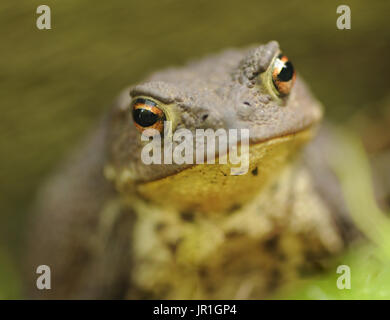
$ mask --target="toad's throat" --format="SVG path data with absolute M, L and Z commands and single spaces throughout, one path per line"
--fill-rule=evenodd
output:
M 287 164 L 293 161 L 294 156 L 303 145 L 312 138 L 313 130 L 309 128 L 300 132 L 272 139 L 264 142 L 251 145 L 249 149 L 249 164 L 248 173 L 241 175 L 231 175 L 231 164 L 200 164 L 192 166 L 176 174 L 157 180 L 137 185 L 137 192 L 143 197 L 157 204 L 176 208 L 180 210 L 194 210 L 208 212 L 217 212 L 230 210 L 235 207 L 239 207 L 260 192 L 263 187 L 277 177 L 281 168 Z

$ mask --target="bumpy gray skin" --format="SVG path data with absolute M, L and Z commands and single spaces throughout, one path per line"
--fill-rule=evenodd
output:
M 281 105 L 258 85 L 258 75 L 266 70 L 280 47 L 274 41 L 262 46 L 243 50 L 229 50 L 183 67 L 171 69 L 154 74 L 143 83 L 123 92 L 111 108 L 110 116 L 105 118 L 99 127 L 46 185 L 41 191 L 32 224 L 25 272 L 27 280 L 26 284 L 28 295 L 34 298 L 121 298 L 129 295 L 130 281 L 129 276 L 132 265 L 131 243 L 134 218 L 131 208 L 123 208 L 117 204 L 118 195 L 113 185 L 103 177 L 104 166 L 108 163 L 118 170 L 126 168 L 132 170 L 134 182 L 149 181 L 167 176 L 185 169 L 186 165 L 144 165 L 140 159 L 141 144 L 138 131 L 134 127 L 129 110 L 130 96 L 143 95 L 150 96 L 163 102 L 175 104 L 180 117 L 177 129 L 182 127 L 192 130 L 199 128 L 249 128 L 252 143 L 300 131 L 319 121 L 321 117 L 321 106 L 313 97 L 299 76 L 289 98 Z M 321 150 L 320 146 L 307 149 L 305 161 L 311 169 L 320 194 L 327 198 L 330 194 L 322 191 L 328 188 L 336 190 L 337 182 L 325 164 L 317 161 Z M 52 272 L 52 290 L 38 291 L 35 286 L 36 267 L 42 264 L 50 265 Z M 341 235 L 347 242 L 350 220 L 344 214 L 341 198 L 331 205 Z M 102 213 L 108 205 L 117 211 L 115 221 L 107 221 Z M 313 154 L 317 155 L 315 162 L 310 160 Z M 318 172 L 325 173 L 318 177 Z

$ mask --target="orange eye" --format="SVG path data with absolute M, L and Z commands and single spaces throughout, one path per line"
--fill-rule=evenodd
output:
M 281 97 L 287 96 L 290 92 L 294 84 L 296 76 L 294 68 L 292 64 L 286 56 L 281 54 L 275 59 L 272 71 L 272 76 L 273 84 Z
M 157 129 L 160 133 L 163 132 L 165 116 L 164 112 L 160 109 L 154 101 L 148 99 L 142 98 L 137 98 L 133 104 L 132 116 L 135 123 L 136 128 L 141 132 L 147 129 Z

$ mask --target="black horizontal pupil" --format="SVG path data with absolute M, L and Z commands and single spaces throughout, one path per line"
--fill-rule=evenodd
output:
M 139 125 L 143 127 L 148 127 L 154 124 L 159 120 L 159 116 L 147 109 L 144 109 L 141 108 L 133 110 L 133 118 L 135 122 Z
M 293 77 L 294 72 L 294 68 L 291 62 L 289 61 L 287 61 L 284 65 L 282 69 L 278 75 L 278 80 L 283 82 L 290 81 Z

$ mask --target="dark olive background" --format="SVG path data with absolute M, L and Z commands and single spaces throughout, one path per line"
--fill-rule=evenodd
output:
M 17 296 L 18 272 L 10 272 L 20 265 L 17 261 L 22 255 L 22 246 L 26 219 L 38 186 L 75 143 L 81 139 L 105 111 L 115 95 L 124 87 L 140 80 L 147 74 L 163 67 L 182 64 L 187 61 L 225 48 L 260 43 L 275 39 L 279 41 L 284 51 L 294 63 L 297 70 L 307 81 L 316 95 L 324 104 L 329 118 L 343 122 L 358 110 L 380 104 L 388 93 L 390 72 L 389 54 L 390 46 L 389 0 L 363 1 L 299 1 L 195 0 L 123 1 L 119 0 L 103 1 L 70 0 L 64 1 L 17 0 L 0 2 L 0 84 L 1 89 L 0 144 L 1 156 L 0 177 L 0 280 L 0 295 Z M 35 25 L 37 5 L 48 4 L 52 11 L 52 30 L 38 30 Z M 336 26 L 336 7 L 341 4 L 349 4 L 352 14 L 352 30 L 338 30 Z M 1 269 L 1 265 L 7 266 L 9 274 Z

